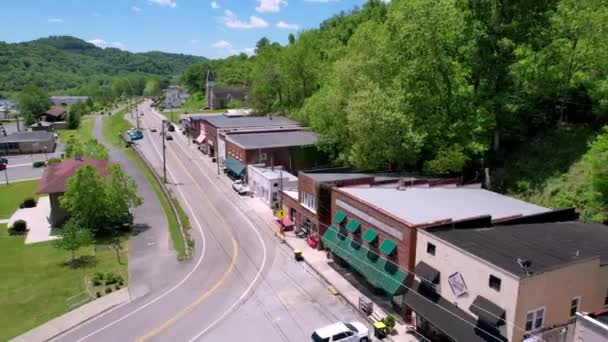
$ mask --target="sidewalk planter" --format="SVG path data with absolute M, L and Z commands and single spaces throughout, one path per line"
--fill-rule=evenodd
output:
M 302 251 L 298 249 L 295 249 L 294 252 L 294 257 L 296 261 L 300 261 L 304 260 L 303 256 L 302 255 Z
M 374 332 L 374 336 L 379 339 L 383 339 L 387 336 L 386 329 L 386 325 L 381 321 L 377 321 L 373 323 Z

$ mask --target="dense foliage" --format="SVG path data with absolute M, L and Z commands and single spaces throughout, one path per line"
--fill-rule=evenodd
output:
M 28 85 L 33 85 L 48 91 L 75 90 L 85 84 L 98 86 L 110 84 L 114 76 L 129 74 L 154 75 L 169 79 L 180 73 L 191 64 L 203 62 L 206 58 L 194 56 L 159 52 L 133 53 L 113 48 L 100 48 L 77 38 L 66 36 L 44 38 L 29 42 L 14 44 L 0 42 L 0 63 L 3 67 L 0 76 L 0 92 L 18 92 Z

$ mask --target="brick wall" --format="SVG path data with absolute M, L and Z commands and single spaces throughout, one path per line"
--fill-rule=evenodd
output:
M 334 187 L 331 193 L 331 217 L 333 218 L 337 210 L 343 211 L 347 216 L 348 220 L 352 218 L 358 220 L 361 224 L 357 239 L 360 240 L 360 236 L 367 228 L 371 228 L 378 232 L 378 238 L 377 243 L 379 247 L 385 238 L 391 239 L 397 243 L 397 252 L 388 258 L 395 261 L 402 267 L 407 270 L 413 270 L 415 266 L 416 229 L 409 226 L 405 223 L 380 210 L 380 209 L 354 198 Z M 343 208 L 338 208 L 336 204 L 336 200 L 340 200 L 349 205 L 402 233 L 402 239 L 392 235 L 362 218 Z M 365 242 L 363 245 L 373 250 L 378 250 L 373 246 L 368 246 Z

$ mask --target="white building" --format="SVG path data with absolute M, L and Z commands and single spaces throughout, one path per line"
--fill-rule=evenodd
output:
M 279 209 L 279 194 L 281 190 L 288 189 L 292 189 L 297 187 L 297 177 L 277 167 L 273 168 L 275 169 L 248 165 L 248 184 L 255 197 L 259 198 L 272 209 Z
M 173 108 L 180 107 L 190 96 L 185 90 L 178 86 L 170 86 L 166 89 L 162 91 L 165 93 L 165 108 Z
M 608 309 L 595 314 L 587 314 L 577 313 L 575 328 L 575 335 L 574 340 L 577 342 L 603 342 L 608 341 Z M 608 306 L 608 301 L 606 303 Z M 608 300 L 608 294 L 607 295 Z

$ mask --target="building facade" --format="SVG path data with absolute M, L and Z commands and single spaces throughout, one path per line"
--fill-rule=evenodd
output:
M 53 133 L 43 131 L 38 132 L 18 132 L 5 136 L 0 136 L 0 153 L 7 154 L 21 154 L 44 153 L 50 153 L 55 151 L 56 141 Z
M 274 210 L 279 209 L 281 199 L 279 195 L 282 190 L 287 189 L 292 189 L 297 187 L 297 177 L 279 168 L 269 168 L 250 165 L 247 168 L 247 181 L 249 186 L 255 197 L 259 198 L 269 207 Z
M 561 339 L 574 335 L 572 323 L 577 312 L 600 310 L 604 304 L 608 283 L 607 251 L 602 252 L 600 244 L 586 241 L 585 236 L 608 237 L 608 227 L 595 224 L 576 222 L 546 223 L 523 225 L 496 225 L 492 227 L 473 228 L 475 224 L 471 221 L 470 228 L 457 228 L 447 227 L 419 229 L 416 245 L 415 281 L 404 296 L 404 305 L 413 310 L 417 328 L 428 338 L 442 338 L 446 336 L 456 341 L 478 339 L 483 340 L 484 334 L 510 341 L 523 341 L 536 338 L 545 341 L 567 341 Z M 447 317 L 443 311 L 449 311 L 460 318 L 460 324 L 454 324 L 454 317 Z
M 608 341 L 608 308 L 597 313 L 585 314 L 577 312 L 576 316 L 577 316 L 576 320 L 574 337 L 574 341 L 579 342 L 601 342 Z M 606 298 L 608 299 L 608 293 Z M 606 305 L 608 305 L 608 301 L 607 301 Z

